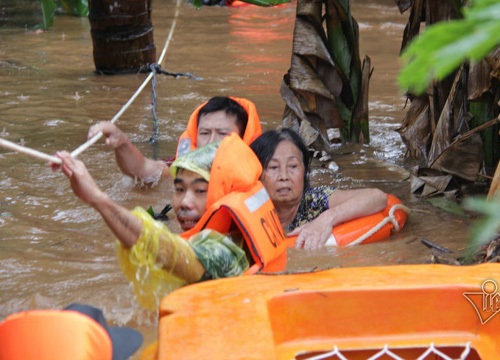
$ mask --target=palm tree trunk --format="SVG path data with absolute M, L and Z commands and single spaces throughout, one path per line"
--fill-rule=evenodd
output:
M 96 72 L 102 74 L 112 74 L 135 73 L 156 62 L 156 50 L 154 42 L 153 29 L 151 18 L 151 0 L 89 0 L 89 17 L 93 47 L 93 55 Z

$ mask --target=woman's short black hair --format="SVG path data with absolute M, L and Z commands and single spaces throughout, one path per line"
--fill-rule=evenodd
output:
M 279 143 L 285 140 L 291 141 L 299 150 L 302 154 L 302 160 L 304 167 L 304 188 L 307 188 L 308 184 L 308 177 L 307 175 L 309 171 L 310 157 L 308 149 L 302 139 L 294 130 L 287 128 L 276 130 L 268 130 L 264 132 L 249 145 L 258 158 L 264 170 L 266 169 L 276 150 Z
M 226 114 L 236 116 L 236 124 L 238 128 L 240 137 L 244 135 L 248 121 L 248 114 L 242 105 L 230 98 L 226 97 L 217 96 L 211 98 L 199 111 L 197 121 L 198 126 L 201 116 L 207 114 L 222 110 L 224 110 Z

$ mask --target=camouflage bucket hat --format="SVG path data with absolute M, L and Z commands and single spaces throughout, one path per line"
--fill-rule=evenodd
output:
M 210 181 L 210 172 L 215 155 L 220 144 L 220 140 L 196 149 L 177 158 L 170 167 L 170 171 L 174 179 L 177 175 L 179 169 L 185 169 L 196 173 L 203 177 L 206 181 Z

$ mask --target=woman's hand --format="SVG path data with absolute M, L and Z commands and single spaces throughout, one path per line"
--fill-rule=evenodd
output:
M 328 215 L 323 213 L 312 221 L 297 228 L 291 232 L 286 236 L 298 236 L 295 245 L 296 249 L 316 250 L 324 247 L 328 239 L 332 233 L 331 221 Z

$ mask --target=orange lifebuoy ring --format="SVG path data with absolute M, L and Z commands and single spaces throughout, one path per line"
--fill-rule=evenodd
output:
M 246 6 L 251 4 L 241 1 L 237 0 L 231 1 L 232 0 L 227 0 L 226 2 L 226 6 L 237 7 Z
M 387 194 L 387 205 L 385 209 L 377 213 L 349 221 L 332 228 L 332 235 L 327 242 L 325 246 L 350 246 L 360 244 L 365 244 L 380 241 L 389 237 L 394 231 L 399 232 L 404 226 L 406 219 L 408 210 L 397 197 Z M 297 236 L 290 240 L 289 245 L 294 247 Z

